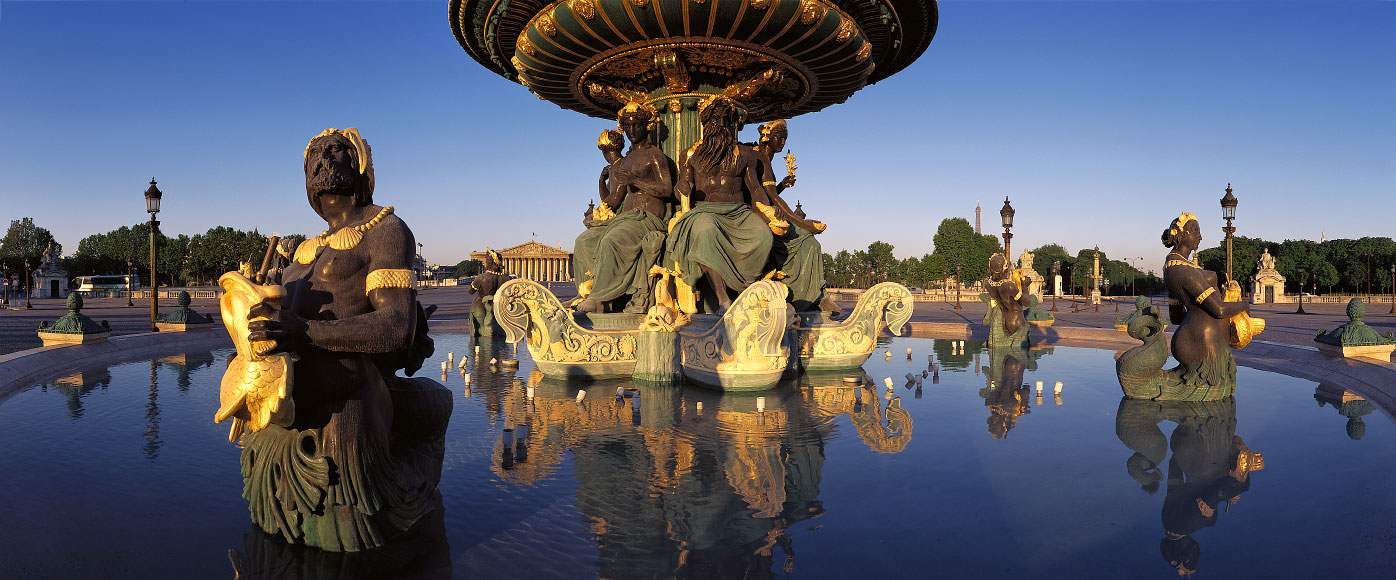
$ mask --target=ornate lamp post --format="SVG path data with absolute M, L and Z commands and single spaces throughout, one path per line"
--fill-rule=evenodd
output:
M 1390 268 L 1392 279 L 1392 305 L 1389 314 L 1396 314 L 1396 262 Z
M 1000 212 L 1002 224 L 1004 232 L 1003 236 L 1005 248 L 1005 257 L 1007 262 L 1011 265 L 1011 259 L 1010 244 L 1012 236 L 1010 232 L 1013 222 L 1015 211 L 1010 204 L 1008 197 L 1006 195 L 1004 205 Z
M 1051 271 L 1053 278 L 1052 305 L 1050 311 L 1054 312 L 1057 311 L 1057 306 L 1056 299 L 1060 289 L 1060 282 L 1059 278 L 1061 269 L 1061 264 L 1060 260 L 1054 260 L 1051 266 Z
M 1232 224 L 1232 221 L 1235 217 L 1235 211 L 1238 204 L 1238 199 L 1233 195 L 1231 186 L 1229 183 L 1225 191 L 1225 196 L 1219 201 L 1223 211 L 1222 216 L 1227 224 L 1222 228 L 1225 235 L 1226 251 L 1226 281 L 1232 280 L 1233 254 L 1233 246 L 1232 239 L 1235 229 Z
M 1299 283 L 1299 305 L 1296 314 L 1306 314 L 1302 306 L 1303 300 L 1303 288 L 1305 280 L 1305 269 L 1300 266 L 1299 271 L 1300 278 Z
M 8 293 L 9 295 L 10 280 L 8 274 L 8 269 L 7 265 L 0 265 L 0 272 L 3 272 L 3 279 L 4 291 L 3 302 L 0 302 L 0 305 L 8 306 L 9 302 Z
M 128 271 L 126 281 L 127 283 L 128 307 L 133 307 L 134 305 L 132 299 L 132 280 L 133 262 L 129 258 L 127 261 Z
M 32 266 L 29 260 L 27 258 L 25 261 L 25 309 L 32 309 L 32 306 L 30 302 L 30 295 L 32 294 L 30 274 L 30 270 Z
M 156 321 L 158 314 L 158 289 L 156 271 L 157 234 L 159 223 L 156 218 L 160 208 L 162 193 L 156 186 L 156 182 L 153 177 L 150 186 L 144 193 L 147 207 L 147 212 L 151 215 L 148 223 L 150 235 L 150 278 L 151 290 L 150 314 L 151 332 L 158 332 Z
M 958 310 L 962 309 L 960 302 L 960 287 L 962 264 L 958 263 L 956 265 L 956 277 L 955 282 L 956 302 L 953 309 Z

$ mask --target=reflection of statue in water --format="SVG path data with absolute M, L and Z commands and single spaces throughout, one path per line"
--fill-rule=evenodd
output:
M 501 480 L 527 484 L 545 477 L 570 454 L 577 486 L 575 507 L 584 517 L 596 541 L 598 576 L 608 578 L 770 578 L 794 568 L 794 546 L 788 530 L 800 522 L 824 514 L 819 497 L 825 437 L 832 433 L 831 419 L 817 415 L 795 388 L 766 393 L 764 411 L 757 411 L 755 398 L 665 385 L 645 384 L 638 406 L 633 399 L 588 398 L 579 403 L 574 399 L 575 389 L 560 381 L 542 380 L 531 403 L 516 389 L 506 389 L 505 424 L 530 424 L 530 434 L 522 445 L 529 460 L 509 466 L 500 463 Z M 633 382 L 619 381 L 594 387 L 604 393 Z M 465 569 L 474 563 L 456 561 L 457 569 Z M 513 575 L 540 575 L 526 570 Z
M 487 248 L 483 271 L 475 277 L 470 286 L 473 296 L 470 313 L 470 325 L 472 336 L 494 336 L 500 328 L 494 318 L 493 303 L 495 293 L 501 285 L 513 278 L 502 272 L 500 265 L 502 261 L 497 251 Z
M 1165 260 L 1164 281 L 1169 291 L 1170 319 L 1180 325 L 1172 338 L 1172 356 L 1181 364 L 1167 371 L 1160 370 L 1169 355 L 1159 314 L 1153 306 L 1144 306 L 1128 319 L 1127 333 L 1145 343 L 1126 352 L 1117 359 L 1117 373 L 1126 397 L 1165 400 L 1216 400 L 1230 395 L 1235 389 L 1236 365 L 1230 348 L 1242 348 L 1264 328 L 1264 320 L 1249 318 L 1249 303 L 1240 302 L 1240 286 L 1234 281 L 1227 281 L 1223 296 L 1220 292 L 1216 273 L 1205 270 L 1188 258 L 1202 240 L 1196 215 L 1184 212 L 1162 234 L 1163 244 L 1173 249 Z
M 673 199 L 673 179 L 670 161 L 651 140 L 657 114 L 653 107 L 632 102 L 619 112 L 619 126 L 631 141 L 631 146 L 624 156 L 617 155 L 623 142 L 614 131 L 603 132 L 597 144 L 610 164 L 602 170 L 598 185 L 602 202 L 585 220 L 588 227 L 575 241 L 574 269 L 579 290 L 585 297 L 576 307 L 579 311 L 590 312 L 617 311 L 643 313 L 650 304 L 650 271 L 658 262 L 664 247 L 666 203 Z
M 987 431 L 993 439 L 1005 439 L 1009 431 L 1015 427 L 1019 417 L 1031 412 L 1029 399 L 1031 394 L 1029 387 L 1023 381 L 1025 370 L 1029 365 L 1036 366 L 1029 359 L 1028 352 L 1018 348 L 992 347 L 990 351 L 990 365 L 983 369 L 988 386 L 979 391 L 979 395 L 984 398 L 984 405 L 991 411 L 987 421 Z
M 983 297 L 988 305 L 983 321 L 990 329 L 990 346 L 1007 345 L 1021 346 L 1027 339 L 1027 324 L 1022 310 L 1029 305 L 1022 288 L 1018 272 L 1013 269 L 1005 254 L 997 253 L 990 258 L 989 271 L 990 277 L 986 284 L 986 292 Z
M 1235 399 L 1227 397 L 1220 400 L 1204 402 L 1121 400 L 1116 419 L 1117 437 L 1135 453 L 1126 461 L 1128 473 L 1150 494 L 1156 493 L 1162 478 L 1161 467 L 1170 446 L 1173 452 L 1168 462 L 1167 489 L 1162 511 L 1165 536 L 1160 543 L 1161 554 L 1182 576 L 1196 572 L 1201 549 L 1192 534 L 1216 524 L 1220 511 L 1227 511 L 1250 486 L 1249 473 L 1265 468 L 1263 456 L 1247 447 L 1241 437 L 1235 436 L 1236 424 Z M 1178 424 L 1167 439 L 1158 425 L 1164 419 Z
M 725 312 L 733 296 L 761 278 L 773 244 L 772 232 L 783 234 L 790 224 L 777 218 L 767 198 L 751 154 L 742 154 L 735 138 L 736 109 L 732 99 L 719 95 L 700 106 L 703 139 L 680 155 L 679 176 L 675 191 L 680 196 L 680 215 L 671 222 L 666 247 L 666 263 L 678 262 L 681 299 L 685 294 L 683 287 L 701 290 L 705 310 Z M 683 304 L 684 312 L 697 311 L 697 304 Z
M 836 312 L 840 310 L 831 300 L 825 300 L 824 294 L 825 282 L 822 246 L 813 236 L 824 231 L 827 225 L 816 220 L 808 220 L 801 209 L 792 210 L 778 194 L 795 184 L 793 156 L 786 156 L 788 174 L 777 184 L 773 165 L 775 156 L 784 149 L 788 135 L 787 123 L 783 120 L 777 120 L 760 126 L 760 141 L 753 149 L 763 186 L 776 214 L 792 225 L 785 233 L 776 235 L 770 265 L 785 275 L 782 281 L 791 289 L 789 298 L 797 311 L 822 310 Z
M 369 148 L 354 129 L 328 130 L 311 140 L 305 152 L 306 191 L 311 207 L 330 225 L 325 232 L 302 243 L 283 274 L 282 286 L 256 285 L 237 273 L 226 273 L 220 282 L 227 291 L 222 313 L 239 349 L 225 376 L 218 419 L 234 418 L 233 438 L 242 433 L 242 470 L 253 523 L 268 533 L 329 551 L 358 551 L 376 548 L 412 528 L 435 508 L 444 442 L 443 435 L 452 406 L 450 392 L 433 380 L 395 377 L 398 368 L 414 372 L 434 349 L 426 333 L 426 313 L 416 301 L 410 270 L 415 243 L 410 229 L 387 208 L 372 204 L 374 182 Z M 240 373 L 254 367 L 276 372 L 283 380 L 264 383 L 262 375 Z M 267 298 L 244 311 L 245 295 Z M 282 366 L 257 366 L 278 359 Z M 244 329 L 235 321 L 250 320 Z

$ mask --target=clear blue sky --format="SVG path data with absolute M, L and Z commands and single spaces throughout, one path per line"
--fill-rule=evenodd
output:
M 820 238 L 827 252 L 862 248 L 875 239 L 892 243 L 899 258 L 929 253 L 934 229 L 945 216 L 972 219 L 976 201 L 985 207 L 985 233 L 998 232 L 997 212 L 1007 194 L 1018 211 L 1014 249 L 1056 242 L 1072 251 L 1097 244 L 1113 258 L 1143 256 L 1146 267 L 1158 268 L 1164 253 L 1157 235 L 1183 209 L 1200 214 L 1209 246 L 1220 236 L 1219 200 L 1229 181 L 1240 199 L 1237 234 L 1277 240 L 1396 235 L 1396 2 L 998 2 L 943 0 L 938 34 L 924 55 L 906 70 L 827 110 L 791 120 L 789 147 L 799 158 L 799 184 L 784 195 L 831 226 Z M 81 237 L 145 220 L 141 195 L 153 175 L 166 195 L 161 217 L 166 233 L 196 234 L 218 224 L 278 233 L 318 233 L 324 226 L 304 202 L 301 154 L 307 140 L 325 127 L 357 126 L 374 147 L 378 203 L 392 205 L 414 230 L 430 262 L 455 263 L 476 249 L 537 241 L 570 249 L 603 161 L 593 145 L 598 132 L 615 124 L 562 110 L 476 65 L 455 42 L 447 22 L 447 2 L 0 2 L 0 220 L 32 216 L 72 253 Z

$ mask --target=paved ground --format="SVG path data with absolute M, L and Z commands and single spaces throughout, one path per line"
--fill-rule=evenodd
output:
M 1256 340 L 1311 346 L 1318 330 L 1330 330 L 1346 322 L 1345 304 L 1305 304 L 1306 315 L 1294 314 L 1295 304 L 1253 306 L 1252 314 L 1266 320 L 1267 328 Z M 0 354 L 42 346 L 35 333 L 40 321 L 53 321 L 67 312 L 63 301 L 55 299 L 34 299 L 32 310 L 0 310 Z M 85 314 L 97 320 L 107 320 L 113 329 L 113 336 L 149 332 L 149 302 L 126 308 L 124 299 L 91 299 L 86 302 Z M 471 295 L 466 287 L 425 288 L 420 295 L 422 303 L 439 305 L 432 319 L 435 322 L 467 320 Z M 1117 314 L 1113 303 L 1103 303 L 1098 313 L 1094 309 L 1071 313 L 1073 301 L 1057 300 L 1057 326 L 1112 328 L 1115 318 L 1133 308 L 1130 302 L 1122 300 Z M 967 300 L 962 303 L 963 310 L 953 310 L 953 303 L 917 303 L 912 321 L 979 324 L 984 312 L 984 304 Z M 1388 314 L 1389 304 L 1373 304 L 1364 322 L 1381 332 L 1396 331 L 1396 315 Z M 217 315 L 217 306 L 214 300 L 194 300 L 191 307 L 201 313 Z M 572 296 L 570 284 L 554 283 L 555 290 L 564 300 Z M 161 302 L 161 312 L 167 312 L 175 306 L 172 302 Z M 11 299 L 11 306 L 23 307 L 23 301 Z M 1043 309 L 1052 307 L 1048 299 Z M 852 301 L 843 304 L 851 308 Z

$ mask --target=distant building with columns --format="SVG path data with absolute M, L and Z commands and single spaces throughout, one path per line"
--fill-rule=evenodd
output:
M 503 272 L 514 277 L 540 281 L 571 281 L 573 277 L 571 269 L 571 260 L 572 254 L 558 247 L 552 247 L 533 241 L 497 251 L 501 255 Z M 484 262 L 486 254 L 484 251 L 471 252 L 471 259 Z

